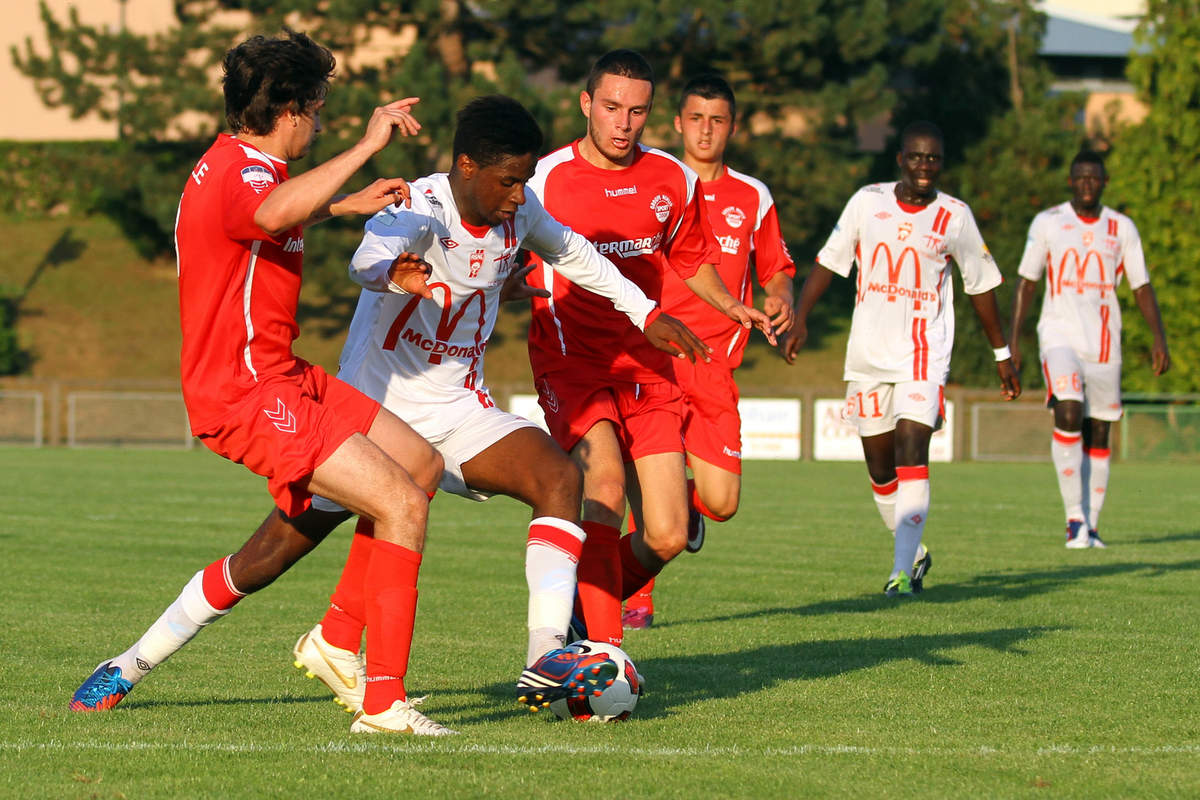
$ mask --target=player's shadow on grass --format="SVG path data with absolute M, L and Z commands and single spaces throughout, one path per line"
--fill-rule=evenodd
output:
M 327 692 L 313 696 L 277 695 L 262 697 L 215 697 L 192 700 L 175 700 L 171 699 L 153 700 L 139 700 L 131 696 L 120 703 L 119 709 L 135 710 L 162 707 L 172 708 L 185 707 L 256 705 L 326 703 L 332 703 L 332 695 Z
M 1169 543 L 1187 541 L 1200 541 L 1200 530 L 1191 532 L 1171 534 L 1163 536 L 1149 536 L 1142 538 L 1127 540 L 1132 543 L 1137 544 L 1154 544 Z
M 932 584 L 924 593 L 913 599 L 887 598 L 880 592 L 798 606 L 761 608 L 739 613 L 656 623 L 656 628 L 703 623 L 734 621 L 781 615 L 808 616 L 853 613 L 867 613 L 890 609 L 908 603 L 951 603 L 985 598 L 1012 601 L 1055 591 L 1081 580 L 1145 571 L 1150 578 L 1171 572 L 1200 570 L 1200 560 L 1172 563 L 1126 562 L 1067 566 L 1055 569 L 981 574 L 964 581 Z
M 786 681 L 829 678 L 898 661 L 914 661 L 928 666 L 953 667 L 965 662 L 950 655 L 953 650 L 977 646 L 1016 656 L 1026 655 L 1021 643 L 1066 628 L 1053 626 L 994 629 L 974 632 L 853 639 L 842 639 L 767 645 L 748 650 L 717 654 L 691 653 L 663 658 L 652 658 L 639 662 L 639 670 L 648 677 L 647 692 L 638 704 L 637 719 L 668 717 L 675 708 L 697 702 L 755 694 Z M 500 720 L 512 716 L 512 684 L 489 686 L 484 693 L 494 701 L 482 708 L 472 703 L 443 709 L 447 712 L 463 714 L 455 721 L 464 725 Z
M 975 646 L 1018 657 L 1028 655 L 1021 643 L 1067 628 L 1060 626 L 1006 628 L 970 632 L 857 639 L 842 639 L 767 645 L 748 650 L 717 654 L 692 654 L 644 660 L 640 668 L 649 678 L 647 694 L 638 705 L 637 716 L 642 719 L 670 716 L 673 709 L 696 702 L 755 694 L 787 681 L 823 679 L 897 662 L 911 661 L 934 667 L 956 667 L 967 661 L 950 655 L 951 651 Z

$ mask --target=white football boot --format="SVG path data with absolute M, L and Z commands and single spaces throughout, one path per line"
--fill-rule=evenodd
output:
M 318 679 L 334 693 L 334 701 L 351 713 L 361 711 L 366 681 L 365 662 L 362 654 L 336 647 L 325 641 L 322 634 L 322 626 L 318 624 L 300 638 L 293 649 L 294 666 L 305 671 L 305 677 Z
M 398 733 L 425 736 L 440 736 L 455 735 L 459 733 L 433 721 L 417 710 L 415 706 L 423 702 L 425 697 L 397 700 L 387 709 L 377 714 L 367 714 L 361 710 L 355 714 L 350 729 L 351 733 Z

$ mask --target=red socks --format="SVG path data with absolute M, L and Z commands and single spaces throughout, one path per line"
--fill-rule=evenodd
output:
M 365 571 L 364 592 L 366 598 L 367 678 L 364 700 L 364 711 L 369 714 L 379 713 L 387 709 L 397 700 L 407 699 L 403 680 L 407 670 L 414 626 L 417 600 L 417 581 L 422 555 L 399 545 L 372 539 L 369 562 Z
M 599 522 L 583 521 L 581 525 L 586 534 L 577 570 L 580 611 L 586 624 L 589 638 L 598 641 L 620 645 L 623 639 L 623 630 L 621 620 L 622 579 L 619 529 Z
M 337 586 L 331 598 L 330 606 L 321 622 L 323 638 L 331 645 L 353 652 L 359 651 L 366 620 L 366 604 L 364 590 L 364 583 L 372 549 L 374 525 L 371 521 L 360 517 L 357 523 L 346 563 Z

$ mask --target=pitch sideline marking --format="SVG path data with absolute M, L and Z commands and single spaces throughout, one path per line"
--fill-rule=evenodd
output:
M 330 742 L 305 746 L 293 744 L 266 745 L 249 743 L 191 743 L 184 741 L 173 743 L 131 741 L 115 742 L 65 742 L 54 740 L 40 742 L 24 741 L 0 742 L 0 751 L 20 752 L 35 751 L 111 751 L 120 752 L 173 751 L 239 753 L 367 753 L 379 751 L 445 753 L 470 753 L 486 755 L 525 755 L 548 754 L 579 755 L 629 755 L 627 747 L 617 746 L 542 745 L 538 746 L 454 744 L 431 746 L 419 741 L 393 746 L 377 742 Z M 984 746 L 976 748 L 930 748 L 874 747 L 850 745 L 798 745 L 793 747 L 756 749 L 737 747 L 674 748 L 638 748 L 638 754 L 652 757 L 699 756 L 708 755 L 770 757 L 817 755 L 999 756 L 1032 755 L 1094 756 L 1099 755 L 1200 755 L 1200 744 L 1136 747 L 1055 745 L 1028 750 L 1009 750 Z

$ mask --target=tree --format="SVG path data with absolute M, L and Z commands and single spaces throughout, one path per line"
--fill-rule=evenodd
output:
M 1200 234 L 1193 222 L 1200 210 L 1200 168 L 1194 156 L 1200 149 L 1200 73 L 1196 68 L 1197 43 L 1200 39 L 1200 0 L 1149 0 L 1146 13 L 1134 36 L 1149 49 L 1131 57 L 1128 73 L 1150 111 L 1142 123 L 1117 129 L 1107 166 L 1111 179 L 1104 199 L 1132 217 L 1139 229 L 1168 336 L 1173 365 L 1167 375 L 1155 379 L 1149 367 L 1152 337 L 1130 296 L 1122 292 L 1125 390 L 1200 392 L 1200 284 L 1195 279 L 1196 254 L 1200 251 Z
M 587 70 L 598 55 L 619 46 L 643 52 L 658 71 L 659 90 L 646 142 L 673 149 L 677 138 L 670 124 L 681 85 L 699 71 L 723 72 L 737 92 L 740 124 L 729 154 L 731 164 L 757 175 L 772 187 L 786 235 L 800 264 L 810 262 L 849 196 L 862 183 L 894 177 L 894 160 L 864 150 L 859 142 L 865 130 L 927 116 L 944 125 L 952 162 L 992 132 L 994 122 L 1016 106 L 1018 115 L 1037 115 L 1018 96 L 1040 96 L 1043 86 L 1035 57 L 1041 22 L 1026 0 L 1000 4 L 989 0 L 797 0 L 770 4 L 752 0 L 607 0 L 604 4 L 573 0 L 415 0 L 397 5 L 353 0 L 177 0 L 178 27 L 151 37 L 88 28 L 72 12 L 64 24 L 42 8 L 51 49 L 44 56 L 29 44 L 13 54 L 18 67 L 35 81 L 47 103 L 118 118 L 130 154 L 103 210 L 126 220 L 125 229 L 151 250 L 169 251 L 180 178 L 222 125 L 216 68 L 225 49 L 252 30 L 272 32 L 287 21 L 333 49 L 339 59 L 337 83 L 324 115 L 328 128 L 311 156 L 320 161 L 351 143 L 368 111 L 383 98 L 417 94 L 424 132 L 417 142 L 401 142 L 372 159 L 359 181 L 385 174 L 415 176 L 446 167 L 455 109 L 474 94 L 500 90 L 526 102 L 547 131 L 548 145 L 561 146 L 583 131 L 576 98 Z M 353 295 L 340 270 L 361 231 L 357 221 L 334 221 L 315 228 L 306 240 L 306 261 L 334 294 Z M 378 43 L 389 36 L 405 45 L 378 56 Z M 213 26 L 208 20 L 228 18 L 241 13 L 239 28 Z

